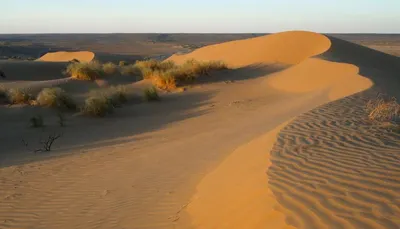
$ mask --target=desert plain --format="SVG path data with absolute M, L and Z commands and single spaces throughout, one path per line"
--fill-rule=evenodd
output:
M 305 31 L 289 31 L 273 34 L 138 34 L 0 35 L 0 69 L 4 76 L 0 81 L 2 92 L 0 113 L 0 228 L 168 228 L 231 229 L 292 228 L 306 229 L 339 228 L 400 228 L 400 106 L 397 101 L 400 97 L 400 35 L 358 34 L 321 34 Z M 53 89 L 76 102 L 75 109 L 67 110 L 48 105 L 39 95 L 46 89 Z M 81 79 L 70 66 L 96 66 L 102 69 L 102 75 L 91 68 L 89 78 Z M 110 110 L 102 114 L 89 109 L 93 101 L 104 101 Z M 113 89 L 124 99 L 116 103 L 111 93 Z M 15 94 L 22 96 L 21 103 L 12 98 Z

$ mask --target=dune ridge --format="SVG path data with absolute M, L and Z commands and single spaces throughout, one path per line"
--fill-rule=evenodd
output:
M 205 61 L 216 60 L 225 62 L 232 67 L 244 67 L 257 64 L 275 64 L 277 63 L 290 65 L 299 63 L 309 57 L 323 53 L 329 49 L 330 45 L 330 40 L 326 37 L 317 33 L 301 31 L 290 31 L 259 37 L 242 40 L 234 41 L 203 47 L 185 55 L 174 55 L 167 59 L 172 60 L 179 64 L 189 59 L 195 59 Z
M 285 70 L 274 74 L 264 79 L 267 85 L 284 93 L 309 93 L 322 97 L 322 101 L 309 105 L 313 107 L 321 107 L 296 118 L 285 127 L 271 151 L 271 166 L 262 168 L 250 167 L 242 170 L 242 166 L 255 163 L 259 160 L 257 149 L 243 147 L 236 150 L 251 154 L 236 162 L 239 153 L 235 151 L 218 167 L 198 184 L 196 193 L 188 210 L 197 228 L 331 228 L 335 225 L 341 228 L 395 228 L 400 225 L 396 217 L 400 216 L 396 202 L 398 187 L 397 171 L 394 160 L 399 157 L 393 154 L 400 146 L 393 141 L 399 136 L 391 136 L 385 144 L 375 137 L 373 131 L 367 136 L 362 136 L 363 128 L 357 129 L 356 120 L 366 116 L 361 112 L 365 100 L 353 99 L 353 104 L 341 102 L 343 98 L 369 89 L 374 86 L 374 81 L 359 74 L 360 69 L 356 65 L 331 61 L 312 56 L 322 55 L 331 48 L 330 38 L 322 35 L 306 32 L 286 32 L 269 36 L 241 41 L 231 42 L 204 48 L 183 56 L 174 56 L 170 59 L 182 62 L 190 58 L 208 60 L 217 56 L 231 66 L 241 67 L 254 64 L 284 63 L 291 65 Z M 250 180 L 265 174 L 267 170 L 268 174 L 262 182 L 273 190 L 270 196 L 269 203 L 265 203 L 264 208 L 259 208 L 259 203 L 247 202 L 247 206 L 240 205 L 242 199 L 250 200 L 259 188 L 259 183 L 255 185 L 241 178 L 246 177 Z M 385 166 L 386 162 L 394 172 L 387 176 L 383 175 L 384 171 L 367 169 L 369 162 L 373 166 Z M 371 193 L 357 190 L 367 189 L 379 183 L 378 177 L 387 179 L 389 183 Z M 275 220 L 263 221 L 271 214 L 275 214 L 277 209 L 285 216 L 283 225 Z M 362 180 L 360 185 L 354 183 L 350 186 L 353 191 L 351 195 L 346 194 L 346 185 L 350 185 L 349 180 Z M 255 56 L 248 58 L 239 47 L 248 47 L 249 54 L 255 51 Z M 309 153 L 308 149 L 313 149 L 315 144 L 320 150 L 322 156 Z M 325 142 L 320 148 L 312 136 L 325 138 Z M 344 139 L 348 141 L 363 140 L 359 143 L 351 143 L 343 145 L 336 141 Z M 359 133 L 355 140 L 348 139 L 349 131 L 355 131 Z M 324 187 L 323 191 L 316 190 L 332 180 L 336 181 L 331 186 Z M 353 126 L 339 131 L 339 123 Z M 391 155 L 386 157 L 373 153 L 383 147 L 381 153 Z M 372 160 L 363 161 L 357 166 L 358 159 L 364 156 Z M 338 100 L 337 106 L 320 105 Z M 271 203 L 275 203 L 274 210 L 265 210 Z M 264 136 L 274 136 L 275 130 L 267 132 Z M 260 47 L 276 47 L 271 53 L 269 49 L 262 49 Z M 352 121 L 342 121 L 344 117 L 353 117 Z M 385 195 L 383 198 L 376 196 L 375 192 Z M 232 181 L 226 178 L 229 174 L 233 175 Z M 259 51 L 253 50 L 252 45 L 259 47 Z M 268 154 L 268 147 L 264 147 L 264 154 Z M 244 209 L 258 209 L 257 213 Z M 346 146 L 353 155 L 347 155 Z M 371 175 L 371 179 L 363 177 L 367 174 Z M 363 147 L 369 149 L 361 154 Z M 270 193 L 266 186 L 263 192 Z M 297 174 L 297 170 L 302 171 L 301 175 Z M 351 165 L 360 169 L 351 169 Z M 384 201 L 380 206 L 377 201 Z M 335 144 L 341 145 L 338 150 Z M 238 53 L 232 53 L 239 48 Z M 315 115 L 312 119 L 306 117 Z M 291 56 L 290 51 L 296 55 Z M 265 56 L 260 56 L 263 51 Z M 379 145 L 371 146 L 379 142 Z
M 86 51 L 68 52 L 64 51 L 61 51 L 57 52 L 52 52 L 48 53 L 37 59 L 37 61 L 56 62 L 66 62 L 71 61 L 75 59 L 81 62 L 89 62 L 93 60 L 95 56 L 96 55 L 92 52 Z

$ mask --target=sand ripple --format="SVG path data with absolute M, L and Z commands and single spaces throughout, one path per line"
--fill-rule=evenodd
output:
M 372 125 L 359 117 L 366 117 L 363 109 L 363 105 L 371 92 L 364 93 L 326 104 L 300 116 L 282 130 L 271 153 L 272 164 L 268 172 L 270 187 L 287 214 L 289 223 L 296 227 L 309 229 L 316 228 L 400 228 L 400 134 L 382 126 Z

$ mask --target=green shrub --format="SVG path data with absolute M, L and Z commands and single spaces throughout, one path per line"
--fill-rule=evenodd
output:
M 11 89 L 7 91 L 7 95 L 8 101 L 12 104 L 29 104 L 30 102 L 33 98 L 27 91 L 20 89 Z
M 31 127 L 36 128 L 43 127 L 44 125 L 43 117 L 41 115 L 38 115 L 31 117 L 30 121 L 31 125 Z
M 71 63 L 67 66 L 66 73 L 72 77 L 73 78 L 81 80 L 95 80 L 103 76 L 104 72 L 102 66 L 99 62 L 95 61 L 91 61 L 93 62 L 83 63 Z
M 69 109 L 71 110 L 76 109 L 76 104 L 73 100 L 65 91 L 60 88 L 56 87 L 52 88 L 46 88 L 41 91 L 38 95 L 36 101 L 37 99 L 37 103 L 41 106 L 57 108 L 65 109 Z
M 86 99 L 85 102 L 84 106 L 82 108 L 82 113 L 91 116 L 104 117 L 105 115 L 113 113 L 114 107 L 112 103 L 111 99 L 104 95 L 98 95 L 92 96 Z
M 160 99 L 159 95 L 158 94 L 157 89 L 155 87 L 151 87 L 144 90 L 144 99 L 147 101 L 159 101 Z
M 107 63 L 106 63 L 102 66 L 103 70 L 104 73 L 108 75 L 113 75 L 119 72 L 119 70 L 118 66 L 113 63 L 109 62 Z

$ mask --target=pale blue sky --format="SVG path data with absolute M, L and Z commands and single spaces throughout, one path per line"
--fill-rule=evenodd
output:
M 230 33 L 265 33 L 289 30 L 309 30 L 319 32 L 352 33 L 400 33 L 400 0 L 114 0 L 110 1 L 102 0 L 1 0 L 0 21 L 0 33 L 134 33 L 153 32 L 157 33 L 166 32 L 205 33 L 203 32 Z

